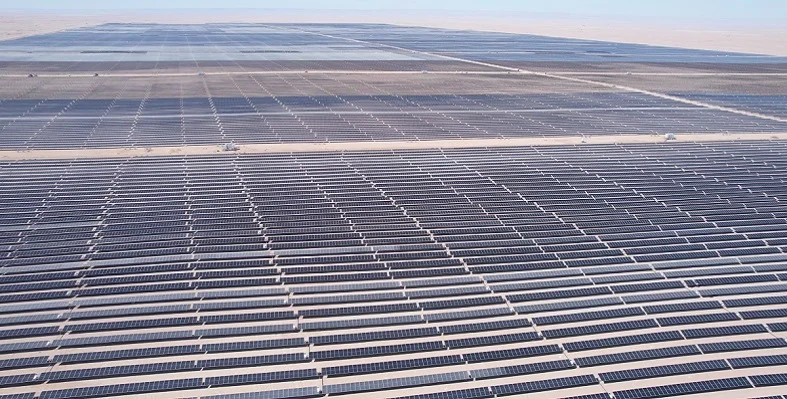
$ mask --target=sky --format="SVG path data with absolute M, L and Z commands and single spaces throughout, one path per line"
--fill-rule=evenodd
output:
M 360 10 L 398 10 L 513 11 L 527 13 L 554 13 L 578 15 L 604 15 L 642 17 L 745 20 L 759 19 L 770 20 L 782 18 L 787 21 L 787 0 L 286 0 L 71 0 L 0 0 L 0 10 L 23 9 L 33 9 L 44 10 L 65 9 L 77 10 L 82 9 L 98 10 L 117 9 L 218 8 L 318 9 Z

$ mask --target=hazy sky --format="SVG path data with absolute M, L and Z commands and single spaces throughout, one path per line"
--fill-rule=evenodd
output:
M 372 10 L 381 9 L 415 10 L 424 9 L 513 11 L 547 13 L 564 13 L 582 15 L 615 15 L 639 17 L 684 17 L 696 19 L 710 18 L 717 19 L 787 19 L 787 0 L 286 0 L 120 0 L 0 0 L 0 9 L 129 9 L 194 8 L 275 8 L 344 9 Z

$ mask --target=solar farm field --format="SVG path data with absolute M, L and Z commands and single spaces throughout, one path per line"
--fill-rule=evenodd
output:
M 779 398 L 787 389 L 787 122 L 784 104 L 785 58 L 507 34 L 376 25 L 213 24 L 203 25 L 108 24 L 0 42 L 0 399 L 159 398 L 243 399 L 360 398 L 406 399 L 551 398 Z M 338 144 L 347 148 L 285 152 L 274 145 Z M 150 155 L 122 156 L 122 150 L 150 148 Z M 520 145 L 512 139 L 556 140 L 538 145 Z M 227 142 L 239 145 L 240 151 L 219 150 Z M 400 149 L 395 143 L 417 143 L 420 148 Z

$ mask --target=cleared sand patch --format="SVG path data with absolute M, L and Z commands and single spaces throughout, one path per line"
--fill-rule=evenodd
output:
M 443 140 L 428 141 L 358 142 L 334 143 L 295 143 L 273 144 L 239 144 L 239 151 L 222 151 L 220 146 L 139 147 L 129 148 L 39 150 L 0 151 L 0 160 L 8 161 L 25 160 L 56 160 L 106 158 L 152 157 L 189 155 L 242 154 L 361 151 L 466 148 L 489 147 L 542 146 L 601 144 L 654 144 L 667 142 L 663 136 L 627 135 L 586 136 L 570 136 L 539 138 Z M 762 134 L 756 133 L 734 134 L 680 134 L 675 142 L 753 141 L 770 140 L 787 140 L 787 132 Z
M 56 32 L 63 30 L 100 24 L 108 22 L 105 17 L 92 16 L 58 15 L 54 13 L 21 13 L 7 12 L 0 15 L 0 41 L 5 40 L 11 40 L 29 36 Z

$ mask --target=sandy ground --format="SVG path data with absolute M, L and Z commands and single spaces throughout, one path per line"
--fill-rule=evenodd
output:
M 107 22 L 107 17 L 42 14 L 5 13 L 0 15 L 0 40 L 9 40 L 32 35 L 49 33 L 67 29 L 99 24 Z
M 297 143 L 275 144 L 239 144 L 239 150 L 234 152 L 224 152 L 217 146 L 197 146 L 89 149 L 7 151 L 0 151 L 0 160 L 8 161 L 23 160 L 43 160 L 103 158 L 153 157 L 186 155 L 282 153 L 305 152 L 370 151 L 451 148 L 505 147 L 522 146 L 547 146 L 592 144 L 657 143 L 665 143 L 665 138 L 661 136 L 631 135 L 607 135 L 586 137 L 572 136 L 541 138 L 447 140 L 429 141 L 356 142 L 340 143 Z M 684 134 L 677 138 L 676 142 L 750 141 L 755 140 L 787 140 L 787 132 L 762 134 L 752 133 L 730 135 L 726 134 Z
M 603 17 L 583 18 L 549 15 L 538 16 L 481 12 L 472 14 L 444 12 L 358 11 L 242 10 L 176 11 L 135 12 L 119 13 L 115 12 L 67 13 L 53 13 L 9 12 L 0 16 L 0 39 L 9 39 L 87 25 L 111 22 L 203 23 L 208 22 L 297 22 L 301 23 L 320 22 L 354 22 L 377 23 L 518 33 L 678 47 L 743 52 L 787 56 L 787 25 L 717 22 L 689 23 L 685 21 L 645 19 L 626 20 L 619 18 Z

